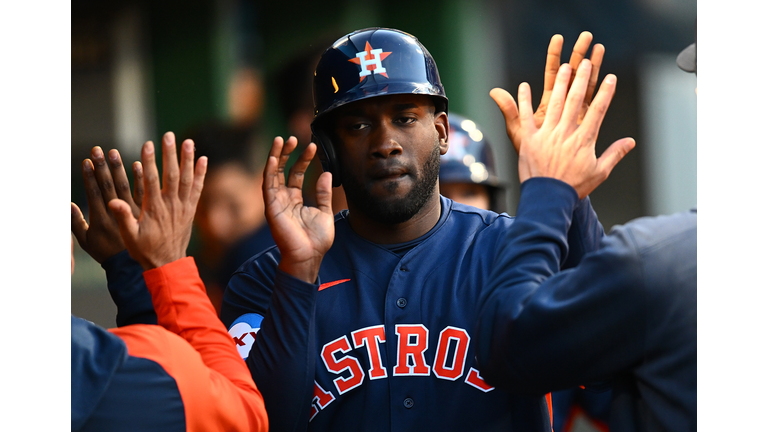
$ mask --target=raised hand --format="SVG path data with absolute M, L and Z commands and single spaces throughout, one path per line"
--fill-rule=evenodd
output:
M 592 66 L 588 60 L 583 59 L 571 84 L 571 67 L 567 63 L 560 67 L 555 80 L 548 110 L 541 126 L 537 125 L 531 102 L 530 86 L 525 82 L 519 86 L 518 99 L 520 104 L 519 117 L 520 126 L 518 132 L 521 143 L 519 151 L 519 171 L 521 183 L 532 177 L 552 177 L 570 184 L 581 198 L 585 197 L 607 178 L 613 168 L 635 145 L 633 138 L 624 138 L 615 142 L 597 159 L 595 152 L 595 146 L 600 126 L 609 106 L 616 88 L 616 76 L 607 75 L 592 103 L 579 125 L 580 112 L 588 90 Z M 511 112 L 508 105 L 498 104 L 507 119 L 509 115 L 517 120 L 517 112 Z M 504 100 L 497 89 L 493 89 L 492 98 Z
M 540 103 L 534 115 L 535 124 L 540 127 L 543 123 L 546 116 L 559 68 L 560 68 L 563 39 L 562 35 L 556 34 L 551 39 L 548 47 L 544 78 L 544 88 Z M 506 106 L 501 111 L 508 111 L 510 115 L 505 115 L 507 126 L 507 133 L 515 148 L 518 153 L 521 139 L 518 133 L 520 126 L 516 105 L 511 95 L 502 89 L 498 89 L 493 97 L 497 104 Z M 597 44 L 593 47 L 590 61 L 592 66 L 585 95 L 578 118 L 578 124 L 582 121 L 586 113 L 595 90 L 601 65 L 604 57 L 605 49 L 602 44 Z M 580 35 L 575 44 L 568 64 L 575 71 L 586 55 L 593 38 L 590 32 L 584 31 Z M 568 84 L 572 84 L 574 77 L 572 76 Z
M 285 169 L 288 159 L 298 145 L 296 137 L 289 137 L 285 143 L 282 137 L 275 137 L 264 172 L 263 193 L 265 204 L 265 213 L 273 238 L 280 251 L 281 259 L 278 267 L 282 271 L 308 283 L 314 283 L 317 279 L 322 258 L 331 246 L 335 235 L 332 205 L 331 174 L 326 172 L 320 175 L 316 184 L 317 198 L 317 208 L 303 205 L 302 187 L 305 173 L 316 151 L 316 144 L 310 143 L 290 170 L 286 182 Z
M 83 160 L 82 171 L 89 210 L 90 223 L 85 220 L 82 212 L 76 204 L 71 203 L 71 228 L 80 246 L 84 250 L 99 263 L 103 263 L 108 258 L 124 250 L 125 246 L 116 221 L 111 212 L 107 211 L 107 203 L 111 200 L 117 198 L 124 200 L 129 206 L 134 216 L 138 217 L 140 209 L 136 202 L 140 203 L 143 195 L 143 173 L 141 164 L 137 161 L 133 166 L 134 176 L 136 185 L 132 197 L 130 185 L 119 152 L 114 149 L 109 151 L 107 161 L 101 148 L 97 146 L 92 149 L 90 159 Z
M 207 168 L 207 157 L 200 157 L 195 165 L 194 158 L 194 144 L 190 139 L 182 142 L 181 163 L 177 161 L 175 137 L 171 131 L 163 136 L 163 173 L 162 190 L 155 158 L 154 144 L 150 141 L 144 144 L 141 154 L 142 163 L 144 168 L 143 183 L 143 197 L 140 214 L 136 218 L 129 203 L 121 197 L 109 201 L 109 207 L 118 223 L 121 235 L 130 255 L 146 270 L 158 267 L 184 257 L 190 240 L 193 220 Z

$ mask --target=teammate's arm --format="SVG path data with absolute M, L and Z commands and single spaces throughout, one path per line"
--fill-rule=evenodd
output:
M 90 158 L 83 160 L 82 171 L 88 205 L 90 223 L 86 221 L 81 211 L 76 204 L 71 203 L 71 226 L 80 246 L 84 250 L 102 266 L 106 273 L 108 289 L 117 309 L 116 323 L 118 327 L 136 323 L 157 324 L 157 318 L 142 274 L 143 269 L 127 252 L 116 221 L 111 213 L 107 209 L 107 203 L 114 198 L 119 198 L 128 204 L 134 217 L 138 217 L 140 213 L 139 205 L 143 197 L 143 170 L 140 162 L 134 162 L 133 169 L 135 184 L 133 195 L 119 152 L 113 149 L 109 151 L 106 159 L 101 147 L 96 146 L 91 151 Z
M 207 296 L 193 259 L 186 257 L 194 216 L 200 196 L 207 167 L 207 157 L 201 157 L 194 163 L 194 144 L 190 139 L 182 142 L 181 163 L 177 162 L 175 136 L 168 132 L 163 138 L 163 184 L 161 190 L 159 176 L 155 161 L 154 145 L 149 141 L 142 147 L 142 161 L 146 169 L 144 193 L 140 217 L 135 218 L 128 203 L 120 199 L 113 199 L 108 204 L 118 223 L 121 235 L 129 252 L 145 270 L 144 276 L 151 291 L 153 303 L 158 312 L 158 324 L 185 339 L 196 351 L 211 373 L 198 378 L 211 381 L 210 387 L 202 386 L 209 400 L 213 400 L 215 417 L 211 422 L 215 426 L 235 430 L 268 430 L 268 425 L 262 397 L 253 382 L 247 369 L 240 359 L 225 328 L 218 318 Z
M 627 138 L 616 141 L 598 158 L 595 153 L 595 144 L 600 126 L 615 90 L 616 80 L 612 74 L 606 77 L 592 105 L 579 125 L 579 113 L 589 82 L 591 63 L 583 60 L 568 91 L 571 69 L 569 65 L 560 66 L 552 94 L 550 108 L 541 126 L 537 125 L 531 105 L 530 90 L 526 82 L 520 85 L 518 96 L 520 111 L 508 109 L 508 93 L 496 88 L 491 93 L 506 117 L 519 118 L 521 143 L 519 151 L 519 169 L 522 186 L 521 201 L 517 217 L 494 269 L 488 291 L 483 294 L 476 334 L 481 335 L 478 342 L 478 359 L 489 381 L 511 386 L 521 391 L 546 392 L 557 388 L 527 380 L 520 375 L 520 371 L 539 377 L 535 372 L 557 364 L 556 360 L 545 360 L 561 354 L 556 344 L 573 347 L 577 340 L 563 340 L 557 336 L 569 325 L 566 318 L 575 308 L 558 302 L 569 295 L 562 289 L 570 287 L 567 283 L 558 285 L 566 271 L 554 277 L 568 251 L 566 236 L 579 200 L 584 198 L 606 179 L 613 168 L 634 146 L 634 140 Z M 561 295 L 543 295 L 540 285 L 561 290 Z M 528 355 L 514 357 L 512 350 L 534 348 Z M 535 310 L 530 323 L 520 318 L 528 310 Z M 597 297 L 596 310 L 605 310 L 604 297 Z M 510 344 L 513 327 L 516 335 L 527 334 L 514 340 L 520 344 Z M 539 196 L 547 196 L 535 205 L 525 205 Z M 575 312 L 590 316 L 588 307 Z M 581 382 L 566 382 L 557 385 L 572 386 Z M 587 379 L 599 379 L 605 376 L 592 376 Z M 583 278 L 584 271 L 581 267 L 578 271 Z

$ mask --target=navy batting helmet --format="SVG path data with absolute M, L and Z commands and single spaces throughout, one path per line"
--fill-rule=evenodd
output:
M 373 97 L 397 94 L 421 94 L 433 96 L 437 112 L 447 112 L 448 100 L 440 80 L 436 64 L 430 53 L 414 36 L 399 30 L 384 28 L 368 28 L 355 31 L 339 39 L 323 53 L 315 71 L 313 86 L 314 108 L 315 116 L 311 126 L 314 142 L 319 146 L 318 155 L 324 170 L 333 173 L 333 186 L 341 185 L 341 174 L 331 138 L 331 131 L 326 123 L 327 114 L 339 107 L 352 102 Z
M 491 146 L 483 134 L 473 121 L 456 114 L 448 115 L 449 123 L 449 147 L 447 153 L 441 156 L 439 178 L 441 182 L 450 183 L 476 183 L 496 188 L 501 185 L 496 174 L 495 164 Z

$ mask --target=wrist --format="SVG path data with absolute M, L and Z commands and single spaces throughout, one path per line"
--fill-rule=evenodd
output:
M 291 276 L 297 279 L 310 284 L 314 284 L 318 278 L 321 259 L 312 259 L 298 262 L 283 258 L 278 265 L 278 269 L 286 274 Z

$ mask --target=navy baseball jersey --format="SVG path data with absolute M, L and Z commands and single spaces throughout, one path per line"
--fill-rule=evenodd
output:
M 695 210 L 664 216 L 640 218 L 615 227 L 603 240 L 599 250 L 586 255 L 576 268 L 558 272 L 558 263 L 566 241 L 571 212 L 578 201 L 576 190 L 561 181 L 547 178 L 532 178 L 523 183 L 517 218 L 504 246 L 513 253 L 501 253 L 502 262 L 489 278 L 488 291 L 483 293 L 476 331 L 477 358 L 489 382 L 509 390 L 534 395 L 596 381 L 611 380 L 610 431 L 696 431 L 697 381 L 697 214 Z M 545 344 L 536 336 L 543 332 L 549 335 Z
M 336 215 L 334 244 L 324 257 L 316 284 L 304 283 L 278 270 L 279 250 L 275 247 L 247 261 L 233 276 L 224 295 L 221 316 L 264 397 L 271 426 L 277 430 L 345 430 L 394 431 L 455 430 L 551 431 L 549 408 L 544 397 L 519 396 L 490 386 L 478 371 L 474 353 L 473 326 L 481 290 L 499 259 L 500 244 L 515 221 L 512 217 L 462 205 L 441 196 L 441 218 L 425 236 L 403 244 L 385 245 L 370 243 L 351 230 L 346 210 Z M 571 265 L 597 246 L 604 233 L 587 198 L 578 204 L 567 265 Z

